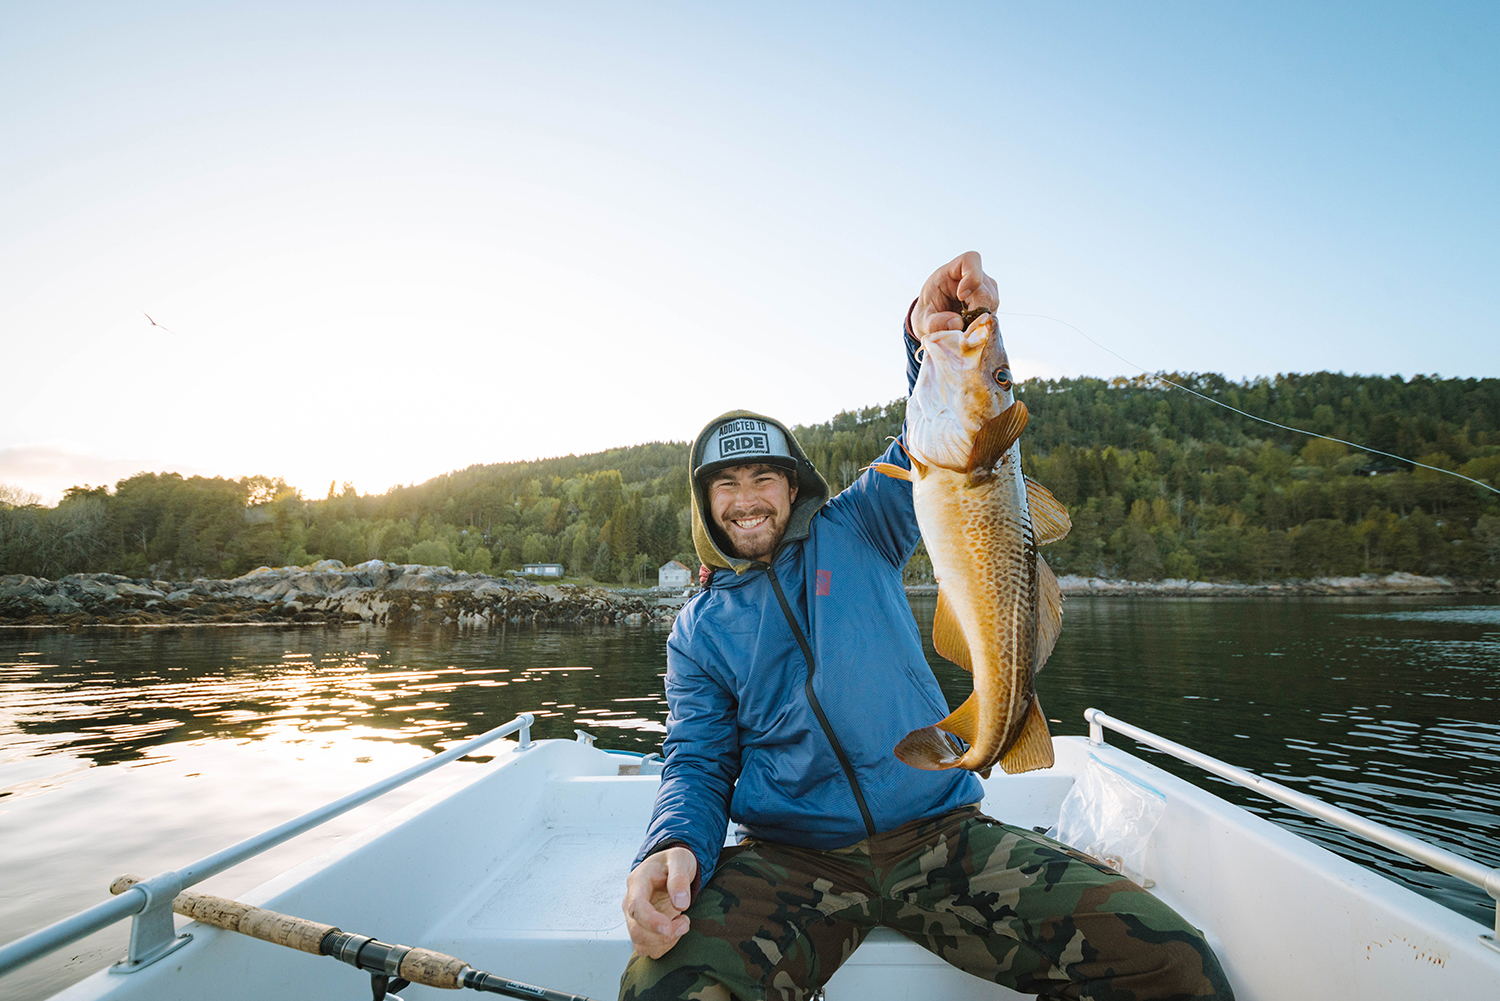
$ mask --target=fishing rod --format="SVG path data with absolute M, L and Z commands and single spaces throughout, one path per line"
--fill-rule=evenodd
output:
M 996 315 L 1000 315 L 1046 319 L 1068 327 L 1090 342 L 1138 371 L 1145 377 L 1178 389 L 1240 415 L 1277 428 L 1348 445 L 1357 449 L 1396 459 L 1409 464 L 1459 478 L 1496 494 L 1500 494 L 1500 489 L 1482 481 L 1457 472 L 1417 461 L 1400 455 L 1373 448 L 1351 441 L 1283 424 L 1251 414 L 1155 373 L 1148 372 L 1145 368 L 1126 358 L 1099 342 L 1071 323 L 1045 314 L 996 311 Z
M 535 1001 L 592 1001 L 585 997 L 527 984 L 475 969 L 461 959 L 423 948 L 382 942 L 371 937 L 344 932 L 339 928 L 209 894 L 183 890 L 173 901 L 173 912 L 205 924 L 311 954 L 329 956 L 371 974 L 374 1001 L 381 1001 L 412 983 L 443 989 L 466 989 Z M 118 896 L 143 879 L 133 875 L 122 875 L 110 884 L 110 892 Z

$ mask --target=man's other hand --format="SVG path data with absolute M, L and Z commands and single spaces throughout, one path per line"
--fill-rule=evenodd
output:
M 686 847 L 675 846 L 648 856 L 629 874 L 622 908 L 627 920 L 627 929 L 636 953 L 657 960 L 671 949 L 688 929 L 690 920 L 683 913 L 690 903 L 691 887 L 698 870 L 697 857 Z
M 919 338 L 940 330 L 950 329 L 959 330 L 965 326 L 959 311 L 981 308 L 993 311 L 998 307 L 998 289 L 995 281 L 983 272 L 979 253 L 971 251 L 963 254 L 934 272 L 925 284 L 911 314 L 912 333 Z

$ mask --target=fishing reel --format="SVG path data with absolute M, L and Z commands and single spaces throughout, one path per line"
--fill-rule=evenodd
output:
M 532 1001 L 592 1001 L 588 998 L 515 981 L 476 969 L 452 957 L 403 945 L 385 943 L 368 936 L 347 933 L 334 929 L 326 934 L 319 945 L 321 953 L 371 974 L 372 1001 L 401 1001 L 396 993 L 412 983 L 400 975 L 403 962 L 414 953 L 443 963 L 456 972 L 452 979 L 421 979 L 418 965 L 419 980 L 432 986 L 464 988 Z
M 371 987 L 374 1001 L 402 1001 L 396 992 L 410 986 L 410 982 L 398 977 L 392 979 L 386 973 L 371 974 Z

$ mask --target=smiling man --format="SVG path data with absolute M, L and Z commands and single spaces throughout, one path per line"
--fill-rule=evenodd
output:
M 923 653 L 901 572 L 919 540 L 909 482 L 866 473 L 835 498 L 784 424 L 737 410 L 710 421 L 694 442 L 690 462 L 694 548 L 713 573 L 706 589 L 682 608 L 668 642 L 666 761 L 654 811 L 622 904 L 635 953 L 621 982 L 622 1000 L 810 998 L 877 924 L 891 927 L 972 974 L 1026 992 L 1090 999 L 1232 998 L 1218 963 L 1198 932 L 1140 887 L 1066 846 L 979 813 L 983 787 L 970 771 L 921 771 L 899 762 L 891 751 L 903 735 L 950 711 Z M 964 325 L 958 310 L 996 307 L 996 293 L 976 254 L 965 254 L 933 274 L 909 313 L 905 339 L 909 388 L 916 380 L 919 336 Z M 910 468 L 898 442 L 879 460 Z M 737 845 L 724 847 L 728 821 L 738 823 Z
M 796 493 L 787 473 L 768 464 L 731 467 L 713 475 L 709 483 L 709 502 L 716 527 L 724 534 L 730 550 L 740 557 L 762 561 L 773 552 L 785 529 Z

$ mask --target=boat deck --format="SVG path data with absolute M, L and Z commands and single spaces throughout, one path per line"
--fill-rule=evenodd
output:
M 505 970 L 508 976 L 556 987 L 563 983 L 570 968 L 621 972 L 631 951 L 620 906 L 624 878 L 637 851 L 656 786 L 656 777 L 582 776 L 550 780 L 544 796 L 549 814 L 544 823 L 439 924 L 424 941 L 431 947 L 463 957 L 479 968 Z M 964 974 L 891 930 L 877 928 L 827 986 L 827 999 L 908 998 L 1000 999 L 1024 997 Z M 1060 776 L 1038 776 L 1032 785 L 1028 824 L 1049 824 L 1071 782 Z M 614 997 L 618 983 L 591 976 L 588 996 Z M 904 991 L 892 992 L 893 982 L 910 985 Z

